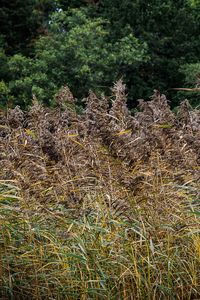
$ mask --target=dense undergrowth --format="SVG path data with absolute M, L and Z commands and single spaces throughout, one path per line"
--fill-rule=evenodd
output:
M 139 101 L 138 111 L 133 117 L 126 108 L 125 87 L 120 80 L 114 85 L 112 104 L 103 96 L 100 100 L 91 92 L 87 99 L 85 112 L 81 115 L 76 115 L 75 100 L 67 87 L 63 88 L 57 96 L 57 108 L 53 110 L 42 107 L 35 98 L 29 112 L 22 112 L 19 107 L 1 114 L 0 125 L 0 299 L 148 299 L 200 299 L 200 293 L 200 201 L 199 187 L 200 183 L 200 111 L 190 107 L 187 101 L 182 102 L 176 114 L 171 111 L 165 96 L 156 91 L 149 102 Z

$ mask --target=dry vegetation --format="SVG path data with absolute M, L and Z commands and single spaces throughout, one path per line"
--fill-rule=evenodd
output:
M 156 91 L 149 102 L 139 101 L 138 112 L 131 116 L 126 106 L 125 86 L 120 80 L 113 88 L 112 106 L 105 97 L 98 99 L 92 91 L 86 101 L 85 113 L 77 116 L 75 108 L 75 100 L 67 87 L 63 88 L 57 96 L 57 108 L 53 110 L 42 107 L 35 98 L 29 112 L 22 112 L 19 107 L 1 114 L 0 125 L 0 290 L 1 299 L 86 299 L 137 299 L 200 299 L 200 205 L 200 166 L 200 111 L 192 109 L 186 100 L 182 103 L 176 115 L 171 111 L 165 96 Z

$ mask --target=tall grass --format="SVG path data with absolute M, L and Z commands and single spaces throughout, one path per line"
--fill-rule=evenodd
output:
M 57 109 L 51 111 L 41 106 L 35 98 L 29 112 L 22 112 L 18 106 L 1 117 L 0 126 L 0 276 L 0 299 L 135 299 L 200 299 L 200 263 L 199 162 L 200 112 L 192 109 L 186 101 L 182 103 L 177 116 L 171 111 L 165 97 L 156 92 L 149 103 L 141 101 L 138 113 L 131 117 L 126 107 L 125 87 L 120 80 L 113 88 L 113 102 L 111 106 L 108 100 L 103 97 L 99 99 L 91 92 L 86 102 L 86 109 L 83 115 L 76 115 L 74 99 L 68 88 L 64 88 L 57 97 Z

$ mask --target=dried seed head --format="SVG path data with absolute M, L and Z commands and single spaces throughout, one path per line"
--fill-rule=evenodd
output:
M 65 86 L 61 88 L 55 97 L 56 104 L 61 108 L 66 108 L 66 107 L 70 108 L 74 108 L 75 100 L 72 93 L 71 92 L 68 86 Z
M 10 109 L 8 110 L 7 119 L 9 125 L 13 128 L 17 128 L 23 125 L 24 118 L 24 114 L 22 110 L 21 110 L 19 106 L 17 106 L 13 109 Z

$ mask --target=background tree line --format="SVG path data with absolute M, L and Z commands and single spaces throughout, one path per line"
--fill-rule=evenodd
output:
M 127 85 L 129 107 L 134 108 L 137 98 L 146 98 L 150 96 L 154 89 L 159 89 L 173 99 L 172 105 L 176 106 L 182 96 L 170 88 L 183 86 L 194 87 L 198 82 L 200 71 L 200 0 L 147 0 L 60 0 L 9 0 L 11 1 L 1 0 L 0 7 L 0 99 L 1 107 L 8 104 L 20 104 L 23 108 L 30 104 L 33 94 L 46 104 L 54 104 L 54 97 L 60 87 L 67 84 L 78 99 L 84 98 L 90 89 L 98 93 L 109 94 L 113 82 L 122 77 Z M 194 105 L 198 103 L 200 97 L 197 93 L 189 96 Z

